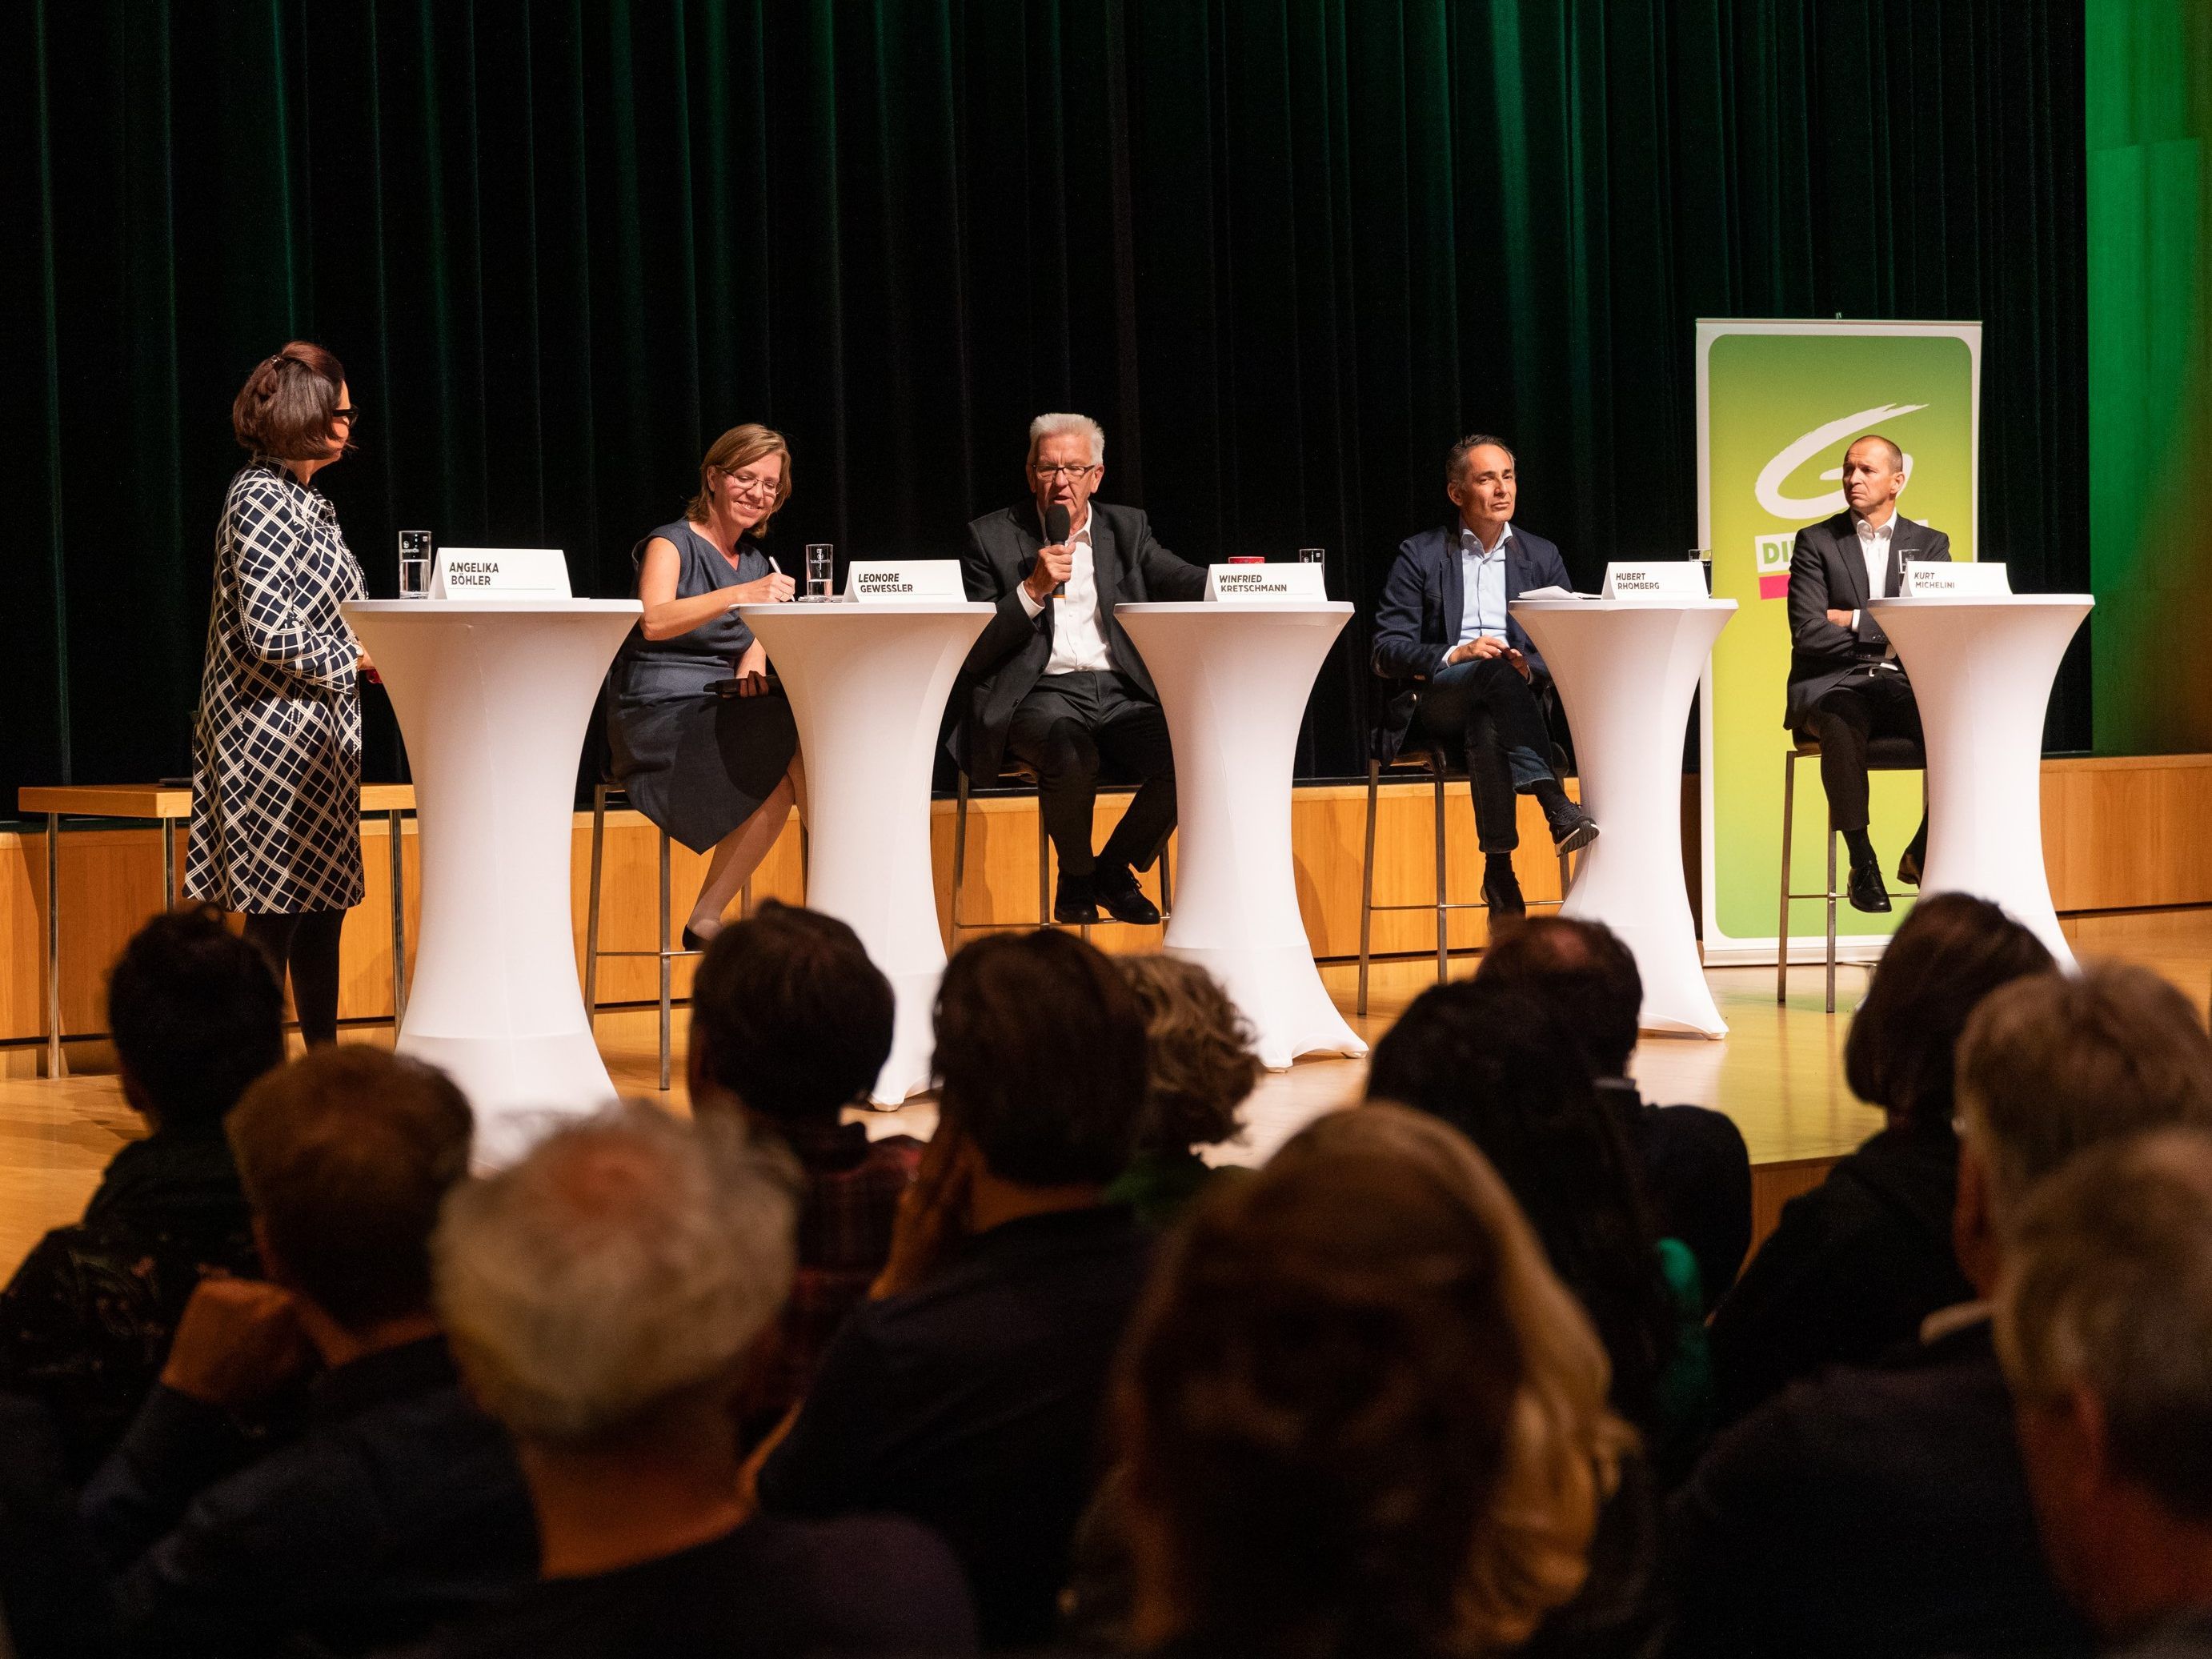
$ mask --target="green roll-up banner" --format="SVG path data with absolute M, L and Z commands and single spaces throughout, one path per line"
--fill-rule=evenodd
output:
M 1790 648 L 1786 596 L 1792 543 L 1798 529 L 1844 510 L 1839 473 L 1845 449 L 1859 436 L 1880 431 L 1905 452 L 1908 479 L 1898 511 L 1948 533 L 1954 560 L 1976 558 L 1980 326 L 1974 323 L 1702 319 L 1696 325 L 1696 384 L 1701 546 L 1711 552 L 1714 597 L 1736 599 L 1741 609 L 1711 656 L 1702 695 L 1702 939 L 1708 963 L 1773 962 L 1778 947 L 1784 757 L 1791 745 L 1783 719 Z M 1792 890 L 1818 892 L 1826 881 L 1826 802 L 1814 762 L 1800 763 L 1796 802 Z M 1918 775 L 1875 775 L 1871 836 L 1891 871 L 1919 817 Z M 1838 902 L 1839 957 L 1870 961 L 1905 910 L 1868 916 Z M 1791 958 L 1816 960 L 1823 947 L 1824 907 L 1816 897 L 1791 906 Z

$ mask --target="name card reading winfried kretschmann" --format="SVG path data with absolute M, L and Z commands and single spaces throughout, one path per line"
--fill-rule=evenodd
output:
M 854 561 L 849 565 L 844 598 L 857 603 L 962 602 L 967 599 L 958 561 L 945 559 L 911 559 L 906 560 Z
M 1905 561 L 1903 564 L 1899 598 L 1909 599 L 1939 597 L 1999 597 L 2010 595 L 2006 564 L 2001 562 L 1962 562 Z
M 1607 600 L 1675 602 L 1704 600 L 1709 597 L 1702 561 L 1676 560 L 1640 563 L 1609 562 L 1600 596 Z
M 499 549 L 441 547 L 436 552 L 428 596 L 434 599 L 567 599 L 573 596 L 563 551 L 556 549 Z
M 1206 596 L 1206 600 L 1227 602 L 1297 600 L 1326 601 L 1327 596 L 1322 565 L 1287 562 L 1209 565 Z

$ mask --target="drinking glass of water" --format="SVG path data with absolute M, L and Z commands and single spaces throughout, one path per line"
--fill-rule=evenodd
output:
M 831 598 L 834 580 L 835 555 L 834 544 L 808 544 L 805 549 L 805 598 L 811 600 L 823 600 Z
M 433 532 L 404 529 L 398 533 L 398 596 L 404 599 L 421 599 L 427 596 L 428 573 L 433 548 Z
M 1326 549 L 1318 547 L 1307 547 L 1297 549 L 1297 557 L 1298 563 L 1317 565 L 1325 563 Z

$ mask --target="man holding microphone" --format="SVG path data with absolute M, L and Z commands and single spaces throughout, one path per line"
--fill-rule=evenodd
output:
M 1167 726 L 1143 659 L 1113 614 L 1120 603 L 1200 599 L 1205 574 L 1156 541 L 1143 511 L 1094 501 L 1103 474 L 1103 431 L 1087 416 L 1043 414 L 1031 422 L 1026 477 L 1031 499 L 973 520 L 963 564 L 969 599 L 995 604 L 997 612 L 969 653 L 963 671 L 969 695 L 958 750 L 969 778 L 987 782 L 996 777 L 1008 752 L 1037 772 L 1043 821 L 1060 863 L 1052 920 L 1072 926 L 1100 921 L 1100 909 L 1127 924 L 1154 925 L 1161 919 L 1133 874 L 1152 864 L 1176 820 L 1173 761 Z M 1091 847 L 1094 805 L 1102 761 L 1139 780 L 1139 787 L 1102 849 Z

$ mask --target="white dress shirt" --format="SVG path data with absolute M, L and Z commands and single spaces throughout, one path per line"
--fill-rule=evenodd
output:
M 1103 629 L 1091 539 L 1096 512 L 1086 503 L 1083 525 L 1071 532 L 1068 540 L 1073 565 L 1064 593 L 1051 599 L 1056 605 L 1051 653 L 1042 672 L 1048 675 L 1085 671 L 1108 672 L 1114 666 Z M 1017 588 L 1022 607 L 1032 619 L 1042 612 L 1044 603 L 1033 599 L 1025 583 Z
M 1893 513 L 1891 518 L 1878 528 L 1863 518 L 1854 519 L 1855 527 L 1868 578 L 1868 592 L 1870 599 L 1894 597 L 1885 591 L 1896 522 Z M 1895 653 L 1893 644 L 1885 649 L 1883 666 L 1892 666 Z M 1851 618 L 1852 630 L 1856 632 L 1862 612 L 1854 609 Z

